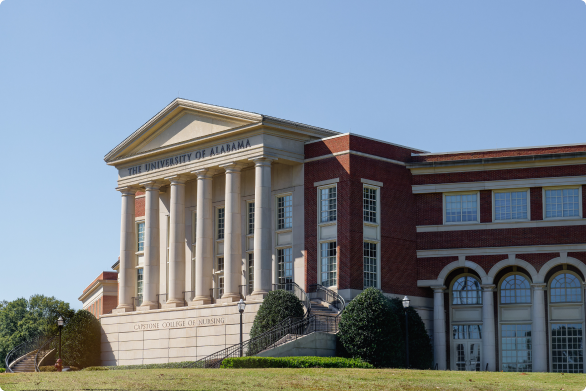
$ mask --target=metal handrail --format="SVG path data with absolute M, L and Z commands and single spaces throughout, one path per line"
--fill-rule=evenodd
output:
M 160 296 L 165 296 L 165 299 L 167 295 L 166 293 L 164 294 L 158 294 L 156 295 L 157 297 L 158 308 L 160 309 L 161 307 Z
M 216 352 L 197 361 L 186 365 L 185 368 L 219 368 L 224 359 L 232 357 L 253 356 L 268 349 L 271 349 L 297 339 L 301 337 L 318 331 L 330 333 L 336 333 L 338 330 L 339 317 L 320 315 L 313 315 L 300 318 L 288 318 L 283 321 L 270 330 L 258 336 Z
M 341 295 L 336 292 L 332 290 L 327 288 L 320 284 L 313 284 L 309 286 L 309 290 L 308 294 L 311 299 L 316 298 L 326 302 L 336 308 L 340 313 L 344 310 L 345 306 L 345 301 Z
M 220 299 L 224 292 L 224 288 L 210 288 L 210 298 L 212 299 L 212 303 L 215 303 L 217 299 Z M 217 295 L 216 293 L 217 291 Z
M 245 284 L 243 285 L 239 285 L 239 292 L 240 296 L 244 301 L 248 295 L 249 296 L 252 292 L 249 292 L 248 285 L 249 284 Z
M 310 314 L 311 310 L 311 304 L 310 299 L 306 292 L 295 282 L 284 282 L 286 283 L 272 284 L 273 290 L 284 290 L 292 292 L 297 298 L 301 301 L 305 308 L 305 313 L 306 315 Z
M 47 350 L 47 346 L 54 342 L 57 337 L 58 337 L 59 333 L 58 333 L 53 336 L 48 338 L 47 338 L 46 342 L 40 347 L 39 348 L 36 353 L 34 362 L 35 370 L 36 372 L 40 372 L 39 366 L 40 362 L 39 361 L 39 356 L 42 351 L 43 355 L 40 358 L 44 360 L 45 354 L 46 351 L 50 351 L 56 348 L 52 347 L 48 349 Z
M 6 372 L 10 373 L 14 373 L 10 366 L 17 361 L 27 355 L 37 350 L 42 343 L 46 338 L 42 335 L 38 335 L 31 338 L 18 345 L 9 352 L 5 358 L 5 362 Z

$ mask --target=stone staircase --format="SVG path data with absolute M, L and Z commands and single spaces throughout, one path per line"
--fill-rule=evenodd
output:
M 11 368 L 13 372 L 17 373 L 22 372 L 35 372 L 35 364 L 34 362 L 37 350 L 30 352 L 23 356 L 19 358 L 13 363 L 11 364 Z
M 311 299 L 311 315 L 327 316 L 328 317 L 334 318 L 338 315 L 338 311 L 336 309 L 329 306 L 328 303 L 322 301 L 318 299 Z M 329 328 L 327 324 L 318 317 L 316 324 L 316 330 L 321 331 L 328 331 Z

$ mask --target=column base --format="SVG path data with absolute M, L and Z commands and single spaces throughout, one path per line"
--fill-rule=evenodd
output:
M 252 294 L 247 296 L 246 298 L 251 300 L 262 301 L 265 299 L 268 294 L 268 292 L 253 292 Z
M 157 309 L 159 309 L 159 307 L 158 303 L 152 302 L 143 302 L 141 306 L 137 308 L 137 311 L 147 311 Z
M 191 306 L 195 306 L 206 305 L 211 304 L 212 301 L 211 298 L 198 299 L 196 298 L 190 302 L 189 303 L 188 305 L 191 307 Z
M 184 302 L 176 301 L 169 301 L 166 303 L 162 304 L 162 308 L 165 309 L 176 308 L 185 306 Z
M 229 296 L 225 297 L 220 298 L 222 299 L 217 299 L 216 302 L 216 304 L 226 304 L 230 303 L 237 302 L 241 299 L 240 298 L 239 296 Z
M 124 313 L 133 312 L 134 310 L 135 309 L 131 306 L 121 306 L 117 308 L 112 310 L 112 313 L 115 314 L 120 314 Z

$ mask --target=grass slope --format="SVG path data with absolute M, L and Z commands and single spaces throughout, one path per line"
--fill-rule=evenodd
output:
M 236 390 L 240 391 L 255 390 L 393 390 L 503 390 L 511 391 L 520 390 L 583 390 L 586 386 L 586 375 L 580 374 L 518 373 L 453 372 L 382 369 L 313 369 L 162 369 L 51 373 L 0 374 L 0 386 L 4 391 L 19 390 L 87 390 L 97 389 L 120 390 Z

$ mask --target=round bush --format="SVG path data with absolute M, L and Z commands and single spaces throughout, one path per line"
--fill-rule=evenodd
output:
M 401 329 L 397 315 L 393 312 L 389 300 L 378 289 L 368 288 L 350 302 L 342 313 L 339 325 L 339 335 L 341 343 L 351 357 L 360 358 L 377 367 L 404 367 L 404 339 L 401 333 Z
M 284 320 L 289 317 L 296 317 L 300 318 L 304 316 L 304 309 L 300 300 L 291 292 L 283 290 L 276 290 L 268 293 L 260 307 L 255 318 L 250 334 L 251 338 L 259 336 L 272 328 Z
M 430 337 L 425 328 L 425 325 L 418 313 L 412 306 L 407 309 L 408 319 L 409 341 L 409 367 L 419 369 L 431 369 L 433 361 L 433 351 Z M 405 309 L 403 308 L 401 299 L 397 298 L 389 299 L 392 308 L 400 323 L 402 335 L 405 336 Z
M 89 312 L 85 310 L 79 310 L 72 317 L 62 331 L 62 357 L 65 365 L 81 368 L 100 365 L 101 335 L 101 329 L 99 321 Z

